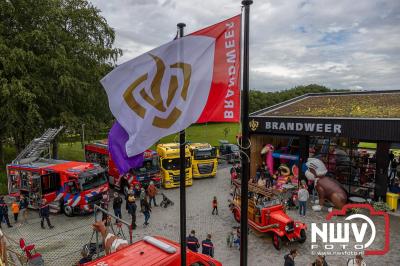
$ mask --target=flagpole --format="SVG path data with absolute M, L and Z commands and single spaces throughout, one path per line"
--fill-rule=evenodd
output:
M 186 164 L 185 151 L 186 147 L 185 142 L 185 129 L 180 132 L 180 235 L 181 257 L 181 266 L 186 266 L 186 194 L 185 190 L 186 182 Z M 178 31 L 178 38 L 182 38 L 184 35 L 184 27 L 187 26 L 183 23 L 177 23 Z M 181 50 L 179 47 L 178 54 L 178 60 L 181 55 Z
M 244 7 L 244 39 L 243 46 L 244 46 L 243 57 L 242 101 L 242 132 L 241 149 L 245 154 L 242 158 L 242 169 L 241 192 L 241 213 L 240 230 L 241 228 L 240 237 L 241 242 L 240 245 L 240 266 L 247 266 L 248 248 L 248 184 L 250 168 L 249 155 L 249 116 L 249 25 L 250 5 L 254 2 L 251 0 L 243 0 L 242 3 Z

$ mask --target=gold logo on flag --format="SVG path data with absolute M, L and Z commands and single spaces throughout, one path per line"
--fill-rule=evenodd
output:
M 249 126 L 252 131 L 254 131 L 258 128 L 259 124 L 259 122 L 253 119 L 249 122 Z
M 165 64 L 162 59 L 154 55 L 148 54 L 152 57 L 156 64 L 157 71 L 151 83 L 151 96 L 146 92 L 144 87 L 138 86 L 148 79 L 148 75 L 147 73 L 141 76 L 132 83 L 126 90 L 123 96 L 126 103 L 137 115 L 144 119 L 147 110 L 137 101 L 133 95 L 135 90 L 140 89 L 139 95 L 148 103 L 160 112 L 165 113 L 173 100 L 178 90 L 178 77 L 175 75 L 171 75 L 169 82 L 168 95 L 165 103 L 161 93 L 161 85 L 165 72 Z M 180 96 L 185 102 L 188 94 L 188 88 L 190 84 L 191 72 L 191 65 L 183 62 L 176 62 L 168 67 L 175 69 L 181 69 L 183 76 L 183 83 Z M 161 128 L 170 128 L 178 119 L 183 112 L 175 106 L 165 119 L 156 115 L 153 119 L 152 125 Z

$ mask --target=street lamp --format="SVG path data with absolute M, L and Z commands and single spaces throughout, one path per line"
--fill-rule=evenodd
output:
M 85 134 L 84 133 L 85 125 L 83 122 L 82 126 L 82 130 L 81 139 L 82 149 L 84 149 Z

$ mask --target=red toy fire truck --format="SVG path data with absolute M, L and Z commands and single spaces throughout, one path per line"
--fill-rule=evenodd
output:
M 282 240 L 287 240 L 291 242 L 296 241 L 303 244 L 306 240 L 306 233 L 307 225 L 299 221 L 294 221 L 291 217 L 287 215 L 285 209 L 280 200 L 276 198 L 274 192 L 270 189 L 261 188 L 256 185 L 249 183 L 248 190 L 249 190 L 248 211 L 248 223 L 251 228 L 261 233 L 268 233 L 272 234 L 272 240 L 274 247 L 278 250 L 280 250 L 282 246 Z M 240 192 L 240 180 L 234 180 L 234 188 L 233 199 L 230 206 L 236 222 L 240 222 L 241 201 Z
M 62 127 L 58 129 L 49 129 L 39 138 L 32 140 L 30 144 L 21 152 L 11 164 L 7 165 L 8 189 L 10 196 L 17 197 L 22 194 L 28 198 L 30 208 L 39 208 L 42 199 L 46 199 L 50 206 L 52 212 L 64 212 L 68 217 L 77 214 L 92 212 L 94 204 L 99 204 L 103 194 L 108 192 L 109 187 L 106 178 L 105 171 L 100 165 L 91 163 L 40 158 L 42 154 L 49 149 L 51 142 L 62 129 Z
M 161 186 L 161 181 L 159 163 L 159 157 L 155 151 L 147 150 L 144 153 L 144 158 L 143 165 L 137 168 L 133 169 L 126 175 L 121 175 L 112 159 L 111 154 L 109 154 L 107 142 L 105 140 L 104 142 L 85 145 L 85 157 L 87 162 L 93 162 L 98 163 L 108 171 L 109 184 L 114 186 L 126 195 L 127 195 L 129 187 L 147 187 L 152 180 L 157 187 Z

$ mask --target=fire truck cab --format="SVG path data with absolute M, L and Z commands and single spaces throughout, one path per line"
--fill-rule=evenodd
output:
M 105 168 L 108 174 L 108 182 L 126 195 L 128 194 L 129 187 L 133 186 L 134 187 L 138 186 L 147 188 L 147 187 L 152 180 L 157 187 L 161 187 L 161 182 L 159 162 L 159 157 L 155 151 L 150 150 L 146 150 L 143 155 L 144 157 L 143 164 L 139 167 L 133 169 L 128 173 L 124 175 L 120 174 L 108 150 L 107 140 L 101 143 L 94 143 L 85 145 L 85 158 L 87 162 L 93 162 L 98 163 Z
M 180 186 L 180 149 L 178 143 L 167 143 L 163 144 L 157 144 L 157 152 L 160 157 L 160 165 L 162 178 L 163 188 L 174 188 Z M 185 186 L 190 186 L 193 184 L 192 175 L 192 164 L 191 155 L 189 150 L 187 146 L 185 148 Z
M 29 202 L 29 207 L 35 209 L 39 208 L 42 199 L 46 199 L 50 206 L 52 212 L 63 212 L 68 216 L 92 212 L 94 204 L 99 204 L 103 194 L 108 191 L 108 185 L 104 169 L 100 166 L 96 164 L 81 162 L 46 159 L 42 158 L 34 160 L 11 164 L 7 165 L 8 189 L 10 196 L 18 197 L 22 194 L 28 198 Z
M 164 266 L 181 266 L 180 253 L 180 247 L 178 243 L 159 236 L 153 237 L 147 236 L 142 239 L 125 248 L 91 262 L 84 264 L 84 266 L 116 265 L 121 266 L 141 265 Z M 206 255 L 200 254 L 187 249 L 186 257 L 188 266 L 222 266 L 222 263 Z
M 213 147 L 208 143 L 191 143 L 187 144 L 192 156 L 192 168 L 193 178 L 214 177 L 216 176 L 218 165 L 217 152 L 215 147 Z

